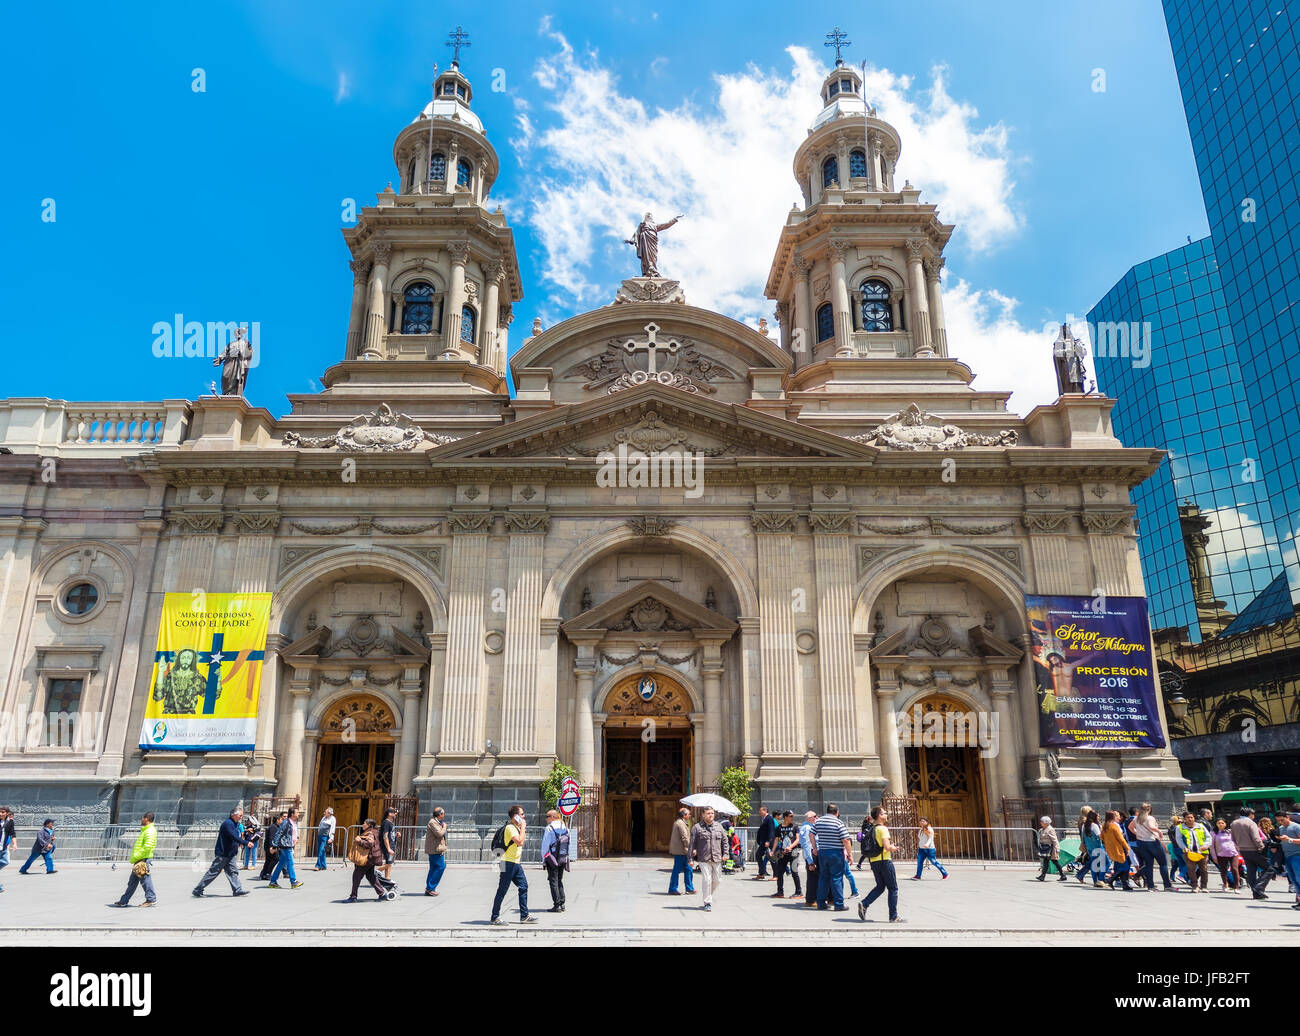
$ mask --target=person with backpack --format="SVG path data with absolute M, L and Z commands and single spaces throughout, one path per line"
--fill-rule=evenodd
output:
M 386 901 L 385 893 L 378 880 L 376 869 L 383 861 L 383 857 L 378 828 L 374 819 L 367 818 L 363 824 L 363 828 L 349 849 L 349 859 L 354 865 L 350 895 L 345 902 L 358 902 L 357 894 L 362 880 L 368 880 L 379 901 Z
M 494 926 L 505 926 L 509 923 L 499 917 L 504 898 L 511 884 L 515 885 L 518 891 L 520 923 L 527 924 L 537 923 L 536 917 L 529 913 L 527 905 L 528 884 L 521 861 L 523 847 L 526 840 L 526 820 L 523 806 L 517 804 L 510 807 L 506 824 L 495 833 L 491 847 L 494 853 L 500 853 L 501 869 L 498 885 L 492 908 L 490 924 Z
M 871 811 L 873 826 L 869 828 L 867 840 L 870 850 L 868 856 L 876 885 L 858 907 L 859 920 L 866 921 L 868 908 L 883 893 L 887 893 L 887 903 L 890 923 L 907 923 L 898 914 L 898 886 L 892 856 L 895 847 L 886 824 L 889 816 L 883 806 L 875 806 Z
M 131 870 L 126 888 L 120 899 L 110 905 L 123 908 L 130 907 L 130 901 L 137 887 L 142 886 L 145 894 L 144 907 L 155 906 L 157 897 L 151 876 L 151 861 L 157 845 L 157 834 L 153 812 L 146 812 L 142 818 L 140 833 L 130 855 Z
M 570 851 L 571 835 L 556 809 L 547 810 L 547 825 L 544 831 L 541 846 L 542 859 L 546 870 L 553 905 L 550 912 L 564 912 L 566 900 L 563 878 L 570 865 Z
M 425 896 L 438 896 L 437 888 L 446 869 L 447 825 L 444 808 L 439 806 L 434 809 L 426 827 L 425 850 L 429 863 Z

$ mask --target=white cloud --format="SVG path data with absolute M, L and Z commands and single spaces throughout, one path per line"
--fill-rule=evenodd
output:
M 622 243 L 648 208 L 661 222 L 682 211 L 687 218 L 660 237 L 660 267 L 665 275 L 682 281 L 690 303 L 720 311 L 752 324 L 773 311 L 762 292 L 782 225 L 800 193 L 792 172 L 793 156 L 820 107 L 819 90 L 827 69 L 804 47 L 789 46 L 790 69 L 784 75 L 751 65 L 741 73 L 713 77 L 714 95 L 704 106 L 686 101 L 672 108 L 653 108 L 622 92 L 615 74 L 592 51 L 580 55 L 544 18 L 540 31 L 555 43 L 555 51 L 537 62 L 532 76 L 543 89 L 561 98 L 533 119 L 517 114 L 518 140 L 530 152 L 517 201 L 542 244 L 541 273 L 552 294 L 537 306 L 547 323 L 611 300 L 618 281 L 637 272 L 632 248 Z M 979 388 L 1017 390 L 1011 404 L 1021 411 L 1056 398 L 1049 347 L 1056 331 L 1024 326 L 1015 318 L 1015 301 L 992 289 L 973 286 L 955 274 L 961 256 L 986 251 L 1010 240 L 1022 226 L 1012 205 L 1014 156 L 1003 123 L 981 124 L 976 109 L 949 96 L 943 66 L 937 66 L 926 90 L 888 69 L 868 69 L 867 88 L 880 116 L 898 128 L 904 142 L 898 172 L 923 190 L 922 200 L 942 206 L 942 219 L 959 224 L 950 252 L 945 299 L 950 351 L 977 371 Z
M 340 103 L 350 95 L 350 79 L 346 72 L 340 71 L 337 76 L 336 91 L 335 90 L 334 100 L 336 104 Z

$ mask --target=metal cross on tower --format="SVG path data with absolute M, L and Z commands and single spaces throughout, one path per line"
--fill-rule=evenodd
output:
M 852 44 L 846 33 L 843 33 L 836 25 L 831 33 L 826 34 L 826 42 L 823 46 L 830 47 L 834 47 L 836 51 L 836 66 L 842 65 L 841 49 Z
M 462 47 L 467 47 L 471 45 L 469 35 L 458 25 L 454 32 L 450 33 L 445 45 L 453 47 L 454 53 L 453 60 L 453 64 L 459 64 L 459 52 Z

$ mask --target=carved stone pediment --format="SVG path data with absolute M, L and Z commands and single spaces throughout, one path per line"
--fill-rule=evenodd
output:
M 914 451 L 949 451 L 974 446 L 1015 446 L 1019 439 L 1019 432 L 1005 429 L 991 435 L 969 432 L 934 415 L 923 411 L 914 402 L 869 432 L 849 437 L 854 441 L 887 449 Z
M 423 430 L 405 414 L 396 413 L 384 402 L 375 410 L 357 417 L 330 436 L 318 437 L 303 436 L 293 431 L 286 432 L 283 441 L 286 446 L 305 448 L 331 448 L 349 452 L 395 452 L 412 451 L 427 441 L 438 447 L 456 441 L 458 437 L 449 437 Z
M 661 278 L 638 277 L 624 280 L 618 290 L 613 304 L 638 303 L 670 303 L 685 304 L 685 297 L 679 281 Z
M 647 596 L 632 606 L 620 620 L 608 624 L 606 628 L 616 631 L 634 630 L 638 632 L 670 630 L 675 631 L 688 630 L 690 626 L 676 618 L 670 609 L 660 601 L 651 596 Z
M 646 325 L 644 337 L 607 339 L 601 352 L 567 369 L 564 378 L 579 376 L 587 378 L 584 390 L 613 393 L 651 382 L 691 392 L 713 393 L 718 390 L 710 383 L 717 380 L 736 380 L 739 376 L 732 369 L 702 353 L 691 338 L 659 337 L 660 328 L 653 322 Z
M 654 580 L 643 580 L 612 598 L 583 612 L 562 624 L 561 629 L 570 632 L 603 630 L 613 633 L 679 632 L 699 630 L 734 632 L 738 625 L 722 614 L 694 602 Z

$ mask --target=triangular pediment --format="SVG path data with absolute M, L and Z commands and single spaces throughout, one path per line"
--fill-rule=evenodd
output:
M 709 457 L 753 457 L 873 459 L 879 452 L 876 448 L 739 405 L 724 403 L 653 383 L 580 403 L 559 407 L 493 430 L 482 432 L 429 452 L 430 459 L 481 459 L 527 457 L 592 457 L 626 443 L 629 450 L 700 452 Z
M 643 580 L 608 600 L 583 612 L 562 624 L 561 629 L 567 633 L 598 630 L 616 632 L 649 633 L 701 631 L 732 633 L 738 628 L 738 624 L 720 613 L 696 603 L 654 580 Z

